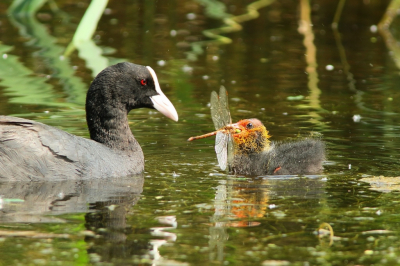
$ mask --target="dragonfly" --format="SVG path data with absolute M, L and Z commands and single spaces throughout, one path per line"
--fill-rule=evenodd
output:
M 192 141 L 209 137 L 216 135 L 215 146 L 215 150 L 217 157 L 219 166 L 221 170 L 225 170 L 231 163 L 233 159 L 234 155 L 234 146 L 232 136 L 233 133 L 240 133 L 240 129 L 232 125 L 232 121 L 229 109 L 228 102 L 228 95 L 226 90 L 224 86 L 220 87 L 219 95 L 214 90 L 211 94 L 210 104 L 211 108 L 211 115 L 213 122 L 216 131 L 211 132 L 206 134 L 189 138 L 188 141 Z

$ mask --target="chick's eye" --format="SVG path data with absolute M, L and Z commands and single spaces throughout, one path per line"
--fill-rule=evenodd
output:
M 252 123 L 248 123 L 246 126 L 247 129 L 252 129 L 253 128 L 253 124 Z
M 147 84 L 147 80 L 146 79 L 142 79 L 140 82 L 142 86 L 148 85 Z

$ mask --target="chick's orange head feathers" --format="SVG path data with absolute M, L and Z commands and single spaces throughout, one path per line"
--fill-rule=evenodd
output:
M 264 126 L 262 122 L 259 120 L 255 118 L 251 118 L 253 119 L 245 119 L 241 120 L 238 122 L 236 124 L 242 127 L 249 129 L 257 128 L 262 127 Z
M 239 153 L 260 152 L 269 147 L 270 142 L 268 138 L 269 138 L 268 132 L 265 127 L 260 120 L 254 118 L 252 119 L 244 119 L 230 126 L 235 129 L 233 134 L 232 134 L 235 145 L 235 152 Z

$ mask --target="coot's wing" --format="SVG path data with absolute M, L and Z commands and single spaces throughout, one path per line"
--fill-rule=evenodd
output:
M 24 181 L 50 179 L 54 180 L 61 179 L 75 179 L 90 176 L 94 178 L 98 178 L 115 175 L 126 175 L 125 167 L 111 169 L 110 164 L 118 165 L 122 159 L 118 154 L 111 153 L 109 148 L 92 140 L 78 137 L 53 127 L 37 122 L 19 118 L 4 116 L 0 116 L 0 179 Z M 142 165 L 138 164 L 139 170 L 143 169 Z M 140 147 L 138 153 L 143 157 Z M 129 165 L 130 168 L 137 167 L 134 165 Z
M 74 158 L 70 158 L 59 154 L 51 149 L 50 145 L 43 144 L 40 136 L 40 132 L 50 127 L 37 122 L 24 119 L 4 116 L 0 116 L 0 154 L 1 158 L 0 163 L 0 179 L 24 181 L 31 180 L 38 180 L 49 177 L 64 179 L 67 176 L 56 175 L 62 169 L 71 175 L 70 179 L 75 179 L 76 167 Z M 59 140 L 54 135 L 54 140 L 52 145 L 57 145 Z
M 41 142 L 45 146 L 54 154 L 68 162 L 70 162 L 75 166 L 79 176 L 88 176 L 100 178 L 102 177 L 123 176 L 134 173 L 141 173 L 144 169 L 144 159 L 142 150 L 139 144 L 135 145 L 136 148 L 131 151 L 127 154 L 112 149 L 103 144 L 97 142 L 93 140 L 79 137 L 53 127 L 41 124 L 41 127 L 45 127 L 45 129 L 38 131 Z
M 229 135 L 225 133 L 221 132 L 218 132 L 216 136 L 215 145 L 215 149 L 219 165 L 221 170 L 225 170 L 227 166 L 228 160 L 228 154 L 227 145 L 229 137 Z
M 222 86 L 221 85 L 219 95 L 214 91 L 212 92 L 210 101 L 211 109 L 211 116 L 216 130 L 217 130 L 227 125 L 232 123 L 228 104 L 228 100 L 227 93 L 224 87 Z

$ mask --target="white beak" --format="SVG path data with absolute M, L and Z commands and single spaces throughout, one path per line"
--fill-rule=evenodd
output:
M 158 80 L 158 79 L 155 72 L 151 67 L 147 66 L 147 68 L 151 74 L 154 81 L 155 86 L 156 90 L 159 94 L 160 95 L 151 96 L 150 98 L 153 103 L 154 107 L 154 108 L 167 117 L 175 121 L 178 121 L 178 115 L 176 110 L 172 103 L 170 101 L 164 94 L 161 90 Z

